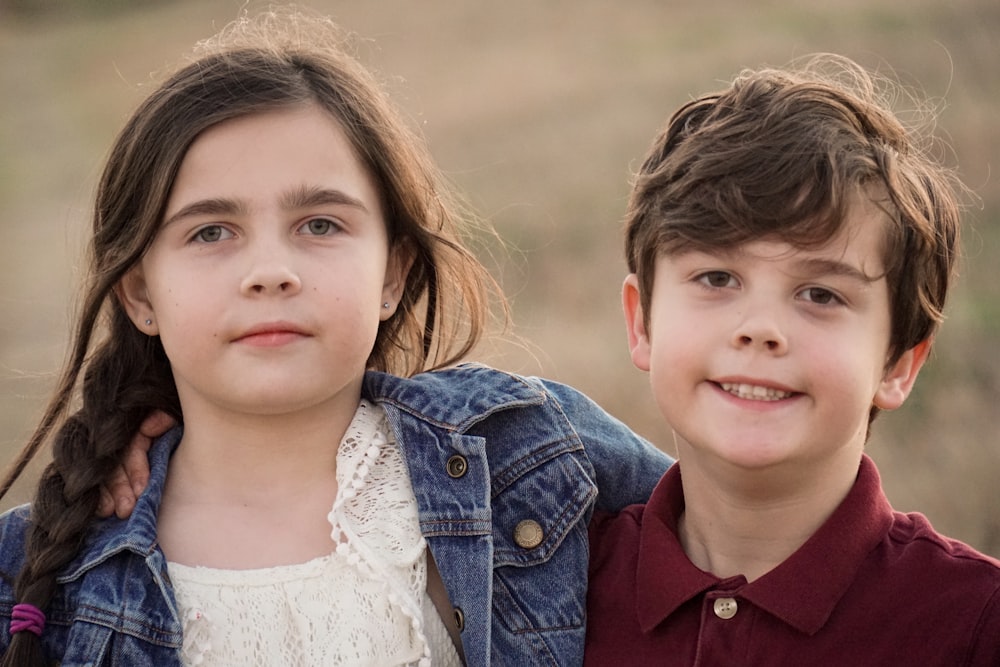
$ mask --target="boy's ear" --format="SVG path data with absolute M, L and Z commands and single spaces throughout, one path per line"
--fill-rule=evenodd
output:
M 874 406 L 883 410 L 894 410 L 901 406 L 910 393 L 920 370 L 927 359 L 932 345 L 932 339 L 928 338 L 903 353 L 893 366 L 888 369 L 880 384 L 873 401 Z
M 641 370 L 650 371 L 650 343 L 645 320 L 645 315 L 641 303 L 638 278 L 635 273 L 627 275 L 622 290 L 622 301 L 628 338 L 628 342 L 632 360 L 634 365 Z
M 130 319 L 139 331 L 151 336 L 158 336 L 158 327 L 153 306 L 149 300 L 144 277 L 141 265 L 137 265 L 126 273 L 115 288 L 115 292 L 117 297 Z
M 389 308 L 381 308 L 380 315 L 382 320 L 387 320 L 394 314 L 405 289 L 408 274 L 416 258 L 416 252 L 411 242 L 398 242 L 391 247 L 386 267 L 386 271 L 382 294 L 382 301 L 389 304 Z

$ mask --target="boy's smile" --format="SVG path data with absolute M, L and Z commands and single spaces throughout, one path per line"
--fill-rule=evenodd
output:
M 941 321 L 959 247 L 961 185 L 950 166 L 937 163 L 939 141 L 927 131 L 937 113 L 910 115 L 927 104 L 878 70 L 874 73 L 841 56 L 817 53 L 788 68 L 744 69 L 725 87 L 682 103 L 659 131 L 633 178 L 623 230 L 629 271 L 622 294 L 631 358 L 649 377 L 654 399 L 673 433 L 678 461 L 664 474 L 648 501 L 615 512 L 596 512 L 589 531 L 590 558 L 585 665 L 616 664 L 625 645 L 634 664 L 855 664 L 1000 665 L 1000 563 L 934 531 L 924 515 L 895 511 L 884 494 L 875 462 L 863 453 L 877 412 L 899 408 L 912 390 Z M 907 107 L 905 121 L 890 107 L 901 99 Z
M 790 397 L 793 392 L 776 389 L 772 387 L 738 382 L 724 382 L 719 382 L 719 386 L 725 391 L 742 399 L 770 401 L 778 400 Z
M 898 406 L 908 390 L 910 354 L 886 372 L 890 330 L 890 304 L 881 255 L 886 222 L 884 212 L 860 196 L 838 236 L 819 248 L 799 249 L 779 240 L 757 240 L 731 250 L 703 249 L 662 256 L 657 260 L 650 314 L 643 318 L 635 275 L 627 279 L 623 295 L 634 363 L 649 372 L 653 392 L 663 414 L 678 436 L 678 453 L 686 468 L 699 463 L 753 469 L 845 458 L 856 461 L 864 447 L 871 405 L 890 409 Z

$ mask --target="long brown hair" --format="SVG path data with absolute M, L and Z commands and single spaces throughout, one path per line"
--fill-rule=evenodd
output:
M 181 420 L 180 407 L 170 367 L 159 339 L 136 330 L 115 295 L 116 286 L 148 249 L 158 231 L 174 179 L 190 144 L 207 128 L 231 118 L 307 103 L 320 104 L 339 122 L 380 191 L 391 245 L 415 257 L 399 306 L 392 318 L 382 322 L 368 367 L 403 375 L 452 364 L 470 352 L 484 331 L 493 297 L 507 310 L 498 288 L 459 236 L 466 217 L 417 136 L 412 133 L 369 70 L 340 48 L 345 36 L 329 20 L 270 12 L 251 19 L 244 17 L 198 48 L 195 59 L 175 72 L 142 102 L 114 142 L 97 190 L 86 282 L 68 361 L 41 422 L 0 486 L 1 498 L 43 444 L 52 441 L 53 460 L 43 472 L 32 507 L 24 564 L 14 583 L 17 600 L 45 610 L 55 591 L 57 574 L 78 551 L 99 503 L 99 486 L 118 463 L 143 417 L 158 408 Z M 16 634 L 3 658 L 3 666 L 45 665 L 39 639 L 28 631 Z

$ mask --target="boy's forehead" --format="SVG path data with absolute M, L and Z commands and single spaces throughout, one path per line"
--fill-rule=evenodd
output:
M 697 237 L 673 238 L 669 232 L 670 222 L 665 222 L 667 234 L 661 236 L 657 254 L 671 256 L 692 253 L 701 253 L 733 259 L 754 255 L 761 259 L 783 260 L 796 256 L 804 258 L 842 256 L 861 252 L 868 257 L 877 259 L 880 268 L 884 263 L 892 228 L 891 203 L 883 188 L 861 187 L 849 196 L 850 200 L 842 216 L 831 225 L 829 219 L 820 217 L 813 220 L 788 220 L 783 229 L 774 225 L 758 225 L 752 222 L 741 225 L 719 221 L 720 232 L 714 235 L 711 228 L 703 227 L 704 234 Z

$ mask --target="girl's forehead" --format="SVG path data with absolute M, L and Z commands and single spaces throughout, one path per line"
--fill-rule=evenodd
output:
M 380 209 L 380 200 L 375 182 L 340 123 L 319 105 L 309 104 L 249 114 L 226 120 L 207 129 L 194 140 L 183 157 L 172 187 L 167 207 L 167 218 L 191 201 L 223 198 L 251 202 L 280 193 L 284 199 L 304 190 L 341 191 L 345 198 L 359 202 L 374 212 Z
M 254 110 L 222 120 L 202 130 L 191 142 L 184 154 L 184 160 L 207 144 L 215 146 L 231 143 L 251 144 L 276 137 L 286 140 L 292 137 L 311 134 L 317 143 L 335 142 L 353 150 L 353 145 L 340 119 L 326 108 L 315 102 L 302 102 L 273 108 Z

